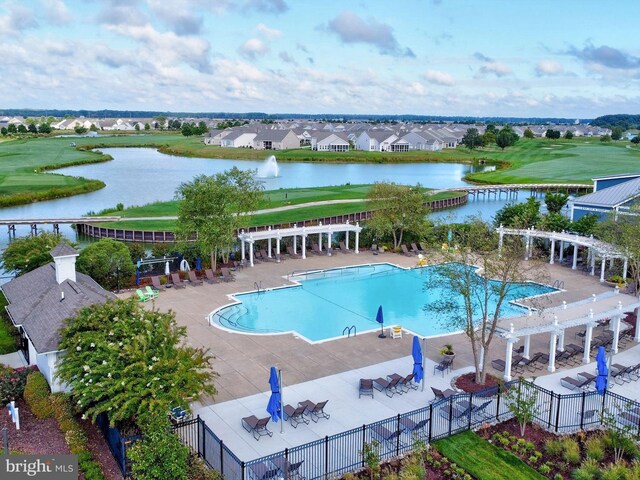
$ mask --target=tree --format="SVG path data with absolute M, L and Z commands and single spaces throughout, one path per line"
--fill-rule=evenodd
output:
M 546 215 L 542 216 L 536 226 L 542 230 L 554 232 L 558 232 L 567 231 L 571 229 L 571 223 L 569 219 L 565 216 L 560 213 L 549 213 Z
M 194 134 L 192 126 L 187 122 L 184 122 L 182 125 L 181 129 L 183 137 L 184 136 L 191 136 Z
M 549 213 L 560 213 L 562 209 L 566 204 L 569 198 L 568 194 L 560 193 L 547 193 L 545 196 L 545 204 Z
M 203 135 L 208 132 L 208 128 L 205 122 L 203 121 L 198 122 L 197 131 L 194 132 L 194 134 L 199 135 Z
M 89 128 L 90 131 L 94 132 L 98 132 L 98 129 L 95 124 L 91 123 L 90 127 Z
M 27 129 L 24 124 L 19 124 L 17 128 L 17 133 L 24 134 L 28 132 Z
M 621 139 L 623 134 L 623 129 L 619 126 L 614 126 L 612 129 L 611 138 L 612 140 L 617 141 Z
M 515 204 L 511 203 L 506 205 L 496 213 L 494 222 L 495 226 L 503 225 L 504 227 L 525 228 L 536 226 L 540 219 L 540 202 L 533 197 L 529 197 L 526 202 Z
M 141 425 L 148 419 L 156 416 L 165 418 L 170 407 L 180 406 L 186 408 L 203 393 L 212 395 L 216 393 L 211 381 L 216 375 L 210 368 L 211 357 L 207 351 L 185 345 L 186 327 L 177 326 L 174 312 L 167 313 L 143 308 L 134 298 L 124 300 L 116 300 L 83 308 L 67 324 L 61 332 L 60 350 L 66 350 L 57 374 L 59 378 L 71 387 L 72 396 L 82 413 L 94 420 L 101 413 L 107 414 L 112 425 Z
M 488 124 L 486 127 L 485 132 L 490 132 L 494 133 L 494 135 L 496 134 L 498 130 L 494 124 Z
M 165 116 L 161 115 L 156 117 L 155 118 L 157 125 L 156 129 L 157 128 L 161 130 L 164 130 L 166 123 L 167 120 Z
M 482 136 L 481 136 L 476 128 L 469 128 L 466 132 L 462 139 L 462 143 L 471 150 L 475 149 L 475 148 L 483 146 L 482 140 Z
M 28 130 L 31 134 L 32 133 L 36 134 L 37 132 L 37 128 L 35 124 L 33 123 L 29 123 Z
M 630 212 L 633 215 L 618 215 L 616 218 L 616 213 L 612 213 L 605 221 L 596 226 L 596 236 L 600 239 L 610 243 L 615 246 L 617 250 L 624 253 L 628 258 L 629 274 L 634 280 L 636 286 L 640 285 L 640 215 L 640 210 L 636 207 L 632 207 Z
M 77 270 L 90 276 L 104 288 L 113 290 L 117 288 L 121 279 L 126 279 L 135 273 L 135 267 L 131 259 L 129 250 L 125 244 L 112 239 L 102 239 L 97 242 L 90 244 L 81 251 L 77 261 Z
M 11 123 L 7 125 L 7 129 L 8 133 L 14 134 L 17 133 L 17 128 L 15 124 Z
M 79 125 L 77 125 L 74 129 L 75 133 L 79 135 L 85 134 L 87 132 L 87 128 L 83 126 Z
M 599 219 L 598 215 L 594 214 L 587 214 L 582 216 L 576 221 L 572 222 L 569 228 L 571 231 L 579 234 L 584 236 L 595 235 L 597 228 L 599 224 Z
M 526 426 L 534 420 L 539 409 L 538 404 L 538 391 L 535 387 L 534 383 L 519 377 L 516 385 L 512 385 L 505 389 L 504 396 L 509 410 L 513 415 L 520 427 L 520 434 L 522 438 L 525 434 Z
M 570 130 L 566 130 L 564 137 L 565 139 L 569 140 L 573 139 L 574 135 Z
M 560 131 L 559 130 L 547 129 L 545 133 L 545 137 L 549 139 L 559 139 L 561 135 Z
M 527 127 L 524 131 L 523 134 L 524 138 L 528 139 L 532 139 L 535 137 L 534 133 L 531 129 Z
M 496 136 L 496 144 L 503 150 L 507 147 L 514 145 L 519 139 L 518 135 L 512 130 L 511 126 L 507 125 L 500 130 Z
M 216 263 L 218 256 L 229 251 L 235 240 L 235 232 L 247 226 L 250 218 L 249 214 L 257 209 L 263 195 L 263 184 L 255 179 L 255 171 L 249 170 L 243 171 L 235 167 L 231 169 L 211 176 L 202 175 L 195 177 L 193 181 L 182 183 L 175 192 L 179 202 L 176 235 L 183 242 L 191 239 L 194 233 L 197 235 L 197 243 L 202 253 L 210 255 L 212 268 L 216 269 Z
M 521 262 L 524 255 L 524 245 L 519 237 L 505 236 L 500 249 L 496 232 L 479 218 L 471 218 L 466 221 L 467 227 L 460 232 L 456 232 L 456 242 L 460 247 L 442 252 L 447 262 L 438 266 L 431 281 L 447 285 L 450 294 L 426 304 L 424 309 L 427 314 L 433 314 L 444 324 L 457 330 L 462 330 L 469 340 L 474 361 L 476 383 L 485 384 L 488 356 L 482 353 L 490 351 L 490 346 L 496 334 L 503 305 L 516 294 L 515 288 L 518 283 L 536 278 L 536 264 L 532 262 Z M 478 268 L 483 275 L 476 273 Z
M 39 133 L 43 134 L 47 134 L 51 133 L 52 130 L 50 124 L 48 123 L 41 123 L 38 129 Z
M 600 142 L 604 143 L 608 143 L 611 142 L 612 139 L 610 135 L 606 134 L 600 137 Z
M 491 144 L 496 143 L 496 136 L 494 132 L 492 131 L 487 130 L 482 136 L 482 144 L 486 146 Z
M 640 134 L 636 134 L 630 141 L 635 144 L 637 145 L 640 144 Z
M 51 262 L 52 258 L 50 254 L 51 250 L 62 241 L 66 243 L 71 244 L 66 238 L 58 234 L 47 232 L 43 232 L 38 235 L 18 238 L 9 243 L 2 254 L 2 261 L 4 270 L 9 271 L 14 271 L 18 276 Z
M 149 131 L 151 128 L 150 124 L 149 123 L 145 123 L 144 125 L 144 129 L 145 131 Z
M 391 183 L 384 183 L 376 182 L 368 193 L 368 199 L 374 213 L 372 219 L 368 222 L 368 226 L 377 237 L 392 236 L 394 248 L 399 248 L 402 243 L 405 232 L 410 232 L 418 236 L 423 236 L 428 227 L 427 217 L 429 210 L 425 203 L 424 191 L 420 184 L 413 187 Z
M 2 127 L 1 129 L 0 127 L 0 133 L 4 136 L 6 136 L 8 133 L 8 131 L 6 127 Z

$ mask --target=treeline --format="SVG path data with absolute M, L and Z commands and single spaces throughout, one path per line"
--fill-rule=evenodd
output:
M 613 129 L 615 127 L 620 127 L 623 131 L 631 129 L 640 129 L 640 115 L 620 114 L 616 114 L 612 115 L 606 115 L 598 117 L 591 122 L 591 125 L 600 127 Z
M 0 109 L 0 115 L 7 116 L 22 116 L 29 117 L 45 115 L 59 118 L 64 117 L 123 118 L 149 118 L 158 116 L 184 118 L 206 118 L 229 119 L 241 118 L 249 120 L 256 120 L 269 119 L 273 120 L 294 119 L 301 119 L 338 122 L 354 120 L 361 121 L 444 122 L 469 123 L 528 124 L 544 124 L 549 123 L 560 124 L 573 123 L 575 119 L 548 117 L 528 118 L 530 117 L 460 116 L 406 115 L 337 114 L 291 113 L 283 113 L 269 114 L 262 112 L 186 112 L 119 110 L 65 110 L 21 109 Z M 580 119 L 581 123 L 589 123 L 590 119 Z

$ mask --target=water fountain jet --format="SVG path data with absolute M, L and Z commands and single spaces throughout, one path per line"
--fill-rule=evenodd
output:
M 274 155 L 268 157 L 258 169 L 257 173 L 257 177 L 262 178 L 273 178 L 279 176 L 279 166 Z

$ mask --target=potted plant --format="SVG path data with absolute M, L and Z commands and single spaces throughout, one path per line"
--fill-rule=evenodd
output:
M 451 357 L 455 356 L 452 345 L 450 344 L 446 344 L 441 348 L 439 353 L 445 358 L 451 358 Z

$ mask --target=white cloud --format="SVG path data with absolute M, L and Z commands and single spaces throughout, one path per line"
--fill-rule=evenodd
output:
M 262 56 L 268 52 L 268 48 L 265 43 L 261 40 L 257 38 L 251 38 L 246 41 L 239 49 L 239 53 L 245 57 L 250 59 L 254 59 L 260 56 Z
M 482 74 L 493 74 L 499 77 L 510 75 L 513 73 L 510 67 L 500 62 L 495 61 L 487 63 L 481 67 L 480 72 Z
M 62 0 L 41 0 L 44 14 L 47 19 L 48 20 L 53 23 L 60 24 L 68 24 L 71 20 L 71 16 L 69 11 L 64 1 Z
M 535 70 L 537 76 L 550 76 L 561 75 L 565 73 L 564 68 L 561 63 L 551 60 L 542 60 L 537 63 Z
M 448 86 L 452 86 L 455 84 L 455 80 L 452 75 L 448 74 L 448 73 L 436 70 L 427 70 L 424 76 L 425 79 L 431 83 L 439 85 Z
M 266 38 L 270 40 L 272 40 L 278 38 L 282 36 L 282 31 L 275 29 L 268 28 L 265 24 L 261 23 L 256 26 L 258 32 L 259 32 Z

